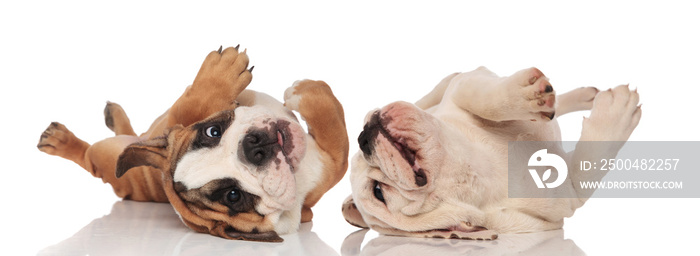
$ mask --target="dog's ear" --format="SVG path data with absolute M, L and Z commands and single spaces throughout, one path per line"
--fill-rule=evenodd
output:
M 351 194 L 345 200 L 342 206 L 342 212 L 345 219 L 348 223 L 354 226 L 362 228 L 370 228 L 363 219 L 361 214 L 357 208 Z
M 168 138 L 164 136 L 140 142 L 134 143 L 126 147 L 119 157 L 116 169 L 116 177 L 119 178 L 125 174 L 130 168 L 141 166 L 149 166 L 158 169 L 164 168 L 168 160 Z

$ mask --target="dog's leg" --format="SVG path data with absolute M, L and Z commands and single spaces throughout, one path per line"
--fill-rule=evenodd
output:
M 136 134 L 131 126 L 130 121 L 122 107 L 118 104 L 110 102 L 108 102 L 104 110 L 105 122 L 106 126 L 116 134 L 114 135 L 127 135 L 136 136 Z
M 626 84 L 612 89 L 598 93 L 594 100 L 592 110 L 589 118 L 584 118 L 581 136 L 579 141 L 571 155 L 569 166 L 575 166 L 582 161 L 599 162 L 600 159 L 610 159 L 614 158 L 635 129 L 641 118 L 641 108 L 637 91 L 630 91 Z M 580 171 L 575 168 L 568 173 L 572 183 L 582 204 L 590 197 L 594 190 L 579 189 L 579 181 L 599 181 L 606 175 L 607 171 L 600 170 L 592 171 Z
M 557 117 L 568 113 L 577 111 L 586 110 L 590 110 L 593 106 L 593 102 L 595 97 L 599 91 L 596 87 L 583 87 L 571 91 L 561 95 L 557 95 L 556 114 Z
M 234 108 L 236 104 L 235 100 L 238 96 L 248 85 L 252 81 L 251 69 L 247 69 L 249 60 L 245 51 L 238 53 L 238 47 L 230 47 L 222 51 L 220 50 L 211 52 L 205 59 L 193 83 L 175 103 L 170 109 L 167 118 L 167 127 L 171 127 L 177 124 L 181 124 L 186 127 L 191 124 L 204 119 L 210 115 L 222 110 Z
M 450 82 L 453 78 L 460 73 L 453 73 L 444 78 L 438 83 L 432 91 L 422 98 L 415 103 L 415 105 L 424 110 L 425 110 L 440 103 L 447 88 Z
M 342 105 L 333 94 L 330 88 L 325 82 L 319 81 L 304 80 L 295 82 L 293 86 L 285 90 L 285 107 L 298 112 L 308 125 L 309 134 L 313 137 L 321 152 L 324 169 L 323 176 L 320 180 L 317 187 L 308 194 L 303 205 L 302 214 L 302 222 L 309 222 L 313 215 L 310 208 L 320 199 L 322 195 L 338 182 L 344 175 L 347 169 L 349 144 Z
M 119 156 L 127 146 L 140 140 L 135 134 L 123 109 L 118 104 L 108 103 L 105 109 L 105 119 L 107 126 L 115 132 L 117 136 L 105 139 L 92 145 L 80 139 L 76 136 L 62 124 L 54 122 L 42 133 L 38 146 L 39 150 L 51 155 L 56 155 L 75 162 L 94 176 L 101 179 L 112 186 L 116 195 L 122 198 L 143 201 L 168 202 L 162 188 L 161 180 L 156 172 L 147 170 L 148 167 L 141 167 L 137 170 L 133 170 L 122 178 L 117 178 L 115 174 L 117 160 Z
M 495 121 L 522 120 L 538 120 L 549 121 L 555 117 L 555 93 L 552 86 L 542 72 L 535 68 L 522 70 L 508 77 L 499 77 L 484 67 L 481 67 L 473 71 L 459 74 L 452 79 L 446 93 L 457 106 L 482 118 Z
M 103 140 L 92 145 L 78 138 L 62 124 L 54 122 L 42 133 L 37 147 L 41 151 L 51 155 L 59 156 L 72 161 L 76 163 L 96 177 L 111 185 L 116 195 L 122 198 L 140 201 L 168 202 L 162 188 L 161 181 L 158 172 L 145 170 L 143 166 L 141 170 L 133 170 L 127 175 L 118 179 L 115 174 L 117 159 L 125 147 L 139 140 L 136 136 L 121 135 Z

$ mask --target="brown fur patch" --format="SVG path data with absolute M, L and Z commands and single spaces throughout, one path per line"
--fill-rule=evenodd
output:
M 302 212 L 302 222 L 310 221 L 313 215 L 310 208 L 316 204 L 325 193 L 341 180 L 348 168 L 349 142 L 344 117 L 344 112 L 342 106 L 335 97 L 330 88 L 325 82 L 321 81 L 303 80 L 297 85 L 294 92 L 295 95 L 300 95 L 302 99 L 299 104 L 299 113 L 307 123 L 308 127 L 309 133 L 315 140 L 320 149 L 321 156 L 324 168 L 323 175 L 319 181 L 318 186 L 307 194 L 303 207 L 310 210 Z

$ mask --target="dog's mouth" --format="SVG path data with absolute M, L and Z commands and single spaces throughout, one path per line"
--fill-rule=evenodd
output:
M 401 138 L 395 138 L 390 136 L 388 132 L 386 132 L 385 137 L 391 142 L 394 147 L 406 161 L 411 167 L 415 175 L 415 184 L 422 187 L 427 184 L 427 177 L 425 171 L 419 164 L 416 160 L 416 156 L 417 154 L 415 150 L 407 146 L 405 139 Z
M 379 110 L 372 115 L 372 116 L 369 122 L 365 125 L 363 130 L 358 138 L 358 141 L 360 148 L 366 156 L 370 156 L 376 154 L 375 149 L 375 144 L 379 134 L 386 138 L 390 144 L 394 147 L 405 161 L 406 161 L 413 171 L 415 176 L 415 183 L 417 186 L 421 187 L 427 184 L 427 176 L 425 170 L 420 165 L 418 161 L 419 155 L 417 150 L 408 146 L 406 142 L 407 138 L 400 136 L 392 136 L 390 132 L 386 127 L 385 123 L 389 122 L 380 118 Z
M 280 151 L 284 157 L 285 162 L 290 166 L 292 172 L 295 173 L 298 165 L 300 161 L 301 156 L 298 147 L 301 145 L 295 145 L 295 142 L 303 138 L 297 138 L 294 133 L 294 128 L 292 127 L 290 122 L 282 120 L 278 120 L 276 126 L 276 139 L 275 143 L 280 146 Z
M 281 121 L 283 120 L 277 122 L 277 129 L 276 136 L 277 134 L 277 139 L 276 143 L 281 147 L 283 155 L 287 158 L 291 155 L 295 147 L 294 146 L 292 141 L 294 136 L 291 134 L 289 126 L 291 124 L 287 121 Z

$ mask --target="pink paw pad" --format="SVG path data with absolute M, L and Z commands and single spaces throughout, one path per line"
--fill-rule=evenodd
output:
M 532 85 L 540 78 L 544 76 L 544 74 L 538 69 L 533 67 L 530 71 L 531 75 L 529 80 L 529 84 Z

